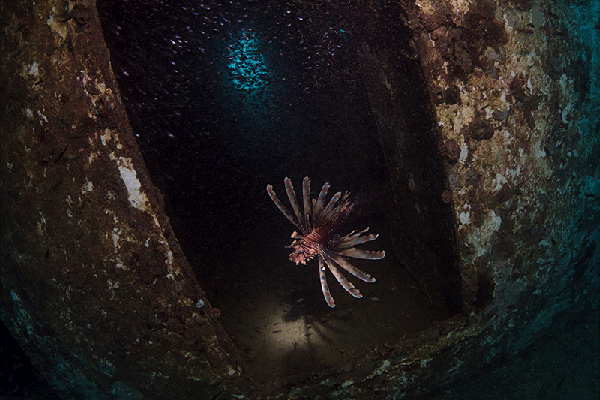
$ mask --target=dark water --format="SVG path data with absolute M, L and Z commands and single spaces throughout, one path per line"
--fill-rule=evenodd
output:
M 165 193 L 167 210 L 177 236 L 201 284 L 213 304 L 221 310 L 221 321 L 248 362 L 257 379 L 269 380 L 275 374 L 300 377 L 311 369 L 336 367 L 354 362 L 380 345 L 393 343 L 397 337 L 426 328 L 432 321 L 452 316 L 434 306 L 401 264 L 391 242 L 393 225 L 397 223 L 389 180 L 373 114 L 357 59 L 359 42 L 354 35 L 348 5 L 284 1 L 217 3 L 180 2 L 178 8 L 160 1 L 143 4 L 105 1 L 98 4 L 112 63 L 139 144 L 155 184 Z M 266 194 L 266 184 L 272 184 L 284 200 L 283 178 L 289 175 L 299 188 L 303 176 L 312 177 L 314 198 L 325 181 L 332 183 L 332 192 L 348 190 L 362 199 L 342 234 L 369 226 L 381 238 L 366 248 L 388 250 L 388 257 L 380 261 L 357 261 L 356 266 L 379 279 L 376 284 L 356 284 L 366 297 L 357 301 L 344 292 L 330 275 L 330 286 L 338 307 L 331 311 L 321 295 L 316 259 L 306 266 L 292 264 L 288 259 L 290 235 L 295 228 L 282 216 Z

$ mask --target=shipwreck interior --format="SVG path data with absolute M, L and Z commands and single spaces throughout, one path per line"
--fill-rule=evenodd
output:
M 164 196 L 165 207 L 178 240 L 212 306 L 218 310 L 220 322 L 239 350 L 249 375 L 258 383 L 293 383 L 375 358 L 422 330 L 463 311 L 451 204 L 442 200 L 446 180 L 438 148 L 434 118 L 419 63 L 412 57 L 408 34 L 398 10 L 391 8 L 386 16 L 367 19 L 360 3 L 253 1 L 215 3 L 105 0 L 97 2 L 101 23 L 122 99 L 150 175 Z M 328 272 L 329 285 L 337 307 L 329 309 L 320 291 L 317 259 L 298 267 L 287 259 L 293 228 L 271 201 L 265 189 L 270 183 L 289 209 L 282 179 L 289 176 L 299 192 L 303 176 L 311 177 L 313 198 L 325 181 L 332 185 L 331 193 L 350 190 L 358 205 L 340 234 L 367 227 L 380 237 L 363 248 L 387 251 L 384 260 L 357 260 L 352 264 L 377 278 L 376 283 L 365 283 L 345 273 L 364 295 L 360 300 L 349 296 Z M 372 61 L 379 46 L 398 49 L 396 70 L 388 71 L 379 87 L 382 73 Z
M 0 395 L 23 398 L 150 399 L 433 399 L 438 400 L 503 398 L 598 399 L 598 389 L 598 306 L 600 302 L 600 193 L 599 0 L 305 1 L 22 0 L 1 3 L 0 18 Z M 335 232 L 344 235 L 368 228 L 379 237 L 356 246 L 371 253 L 342 249 L 344 239 L 326 243 L 336 252 L 374 257 L 348 260 L 363 274 L 347 266 L 339 270 L 363 296 L 325 272 L 335 307 L 324 290 L 317 256 L 304 265 L 289 261 L 294 227 L 273 201 L 273 190 L 288 209 L 289 177 L 301 198 L 303 177 L 309 177 L 313 200 L 327 181 L 330 193 L 350 191 L 354 209 Z M 321 243 L 327 235 L 320 230 L 312 238 Z

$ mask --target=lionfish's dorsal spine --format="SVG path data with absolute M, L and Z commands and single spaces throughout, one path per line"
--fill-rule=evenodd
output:
M 304 227 L 302 215 L 299 208 L 295 192 L 290 178 L 286 177 L 284 180 L 285 187 L 288 198 L 295 214 L 299 225 L 299 229 L 306 234 L 307 232 Z
M 311 230 L 313 221 L 311 221 L 311 217 L 312 213 L 311 209 L 310 188 L 310 180 L 308 176 L 305 176 L 303 182 L 303 212 L 304 210 L 303 216 L 303 220 L 302 222 L 304 227 L 307 232 Z
M 320 214 L 319 219 L 315 222 L 315 226 L 317 226 L 321 225 L 327 221 L 331 218 L 331 214 L 335 206 L 335 205 L 340 198 L 342 193 L 341 192 L 337 192 L 332 197 L 327 205 L 324 209 Z
M 314 205 L 313 210 L 313 214 L 312 223 L 314 228 L 316 223 L 320 220 L 321 214 L 324 208 L 324 204 L 325 200 L 324 200 L 327 194 L 330 187 L 330 185 L 327 181 L 322 187 L 317 199 Z
M 276 195 L 273 189 L 272 185 L 267 185 L 267 192 L 271 199 L 286 218 L 293 224 L 302 232 L 302 228 L 299 223 L 294 216 L 290 213 L 288 209 L 286 209 Z

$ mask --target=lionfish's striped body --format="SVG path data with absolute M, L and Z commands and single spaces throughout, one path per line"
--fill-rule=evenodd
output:
M 338 236 L 335 232 L 349 215 L 354 205 L 349 199 L 349 193 L 336 192 L 325 207 L 325 199 L 330 186 L 328 182 L 324 184 L 317 199 L 310 200 L 310 179 L 306 176 L 303 181 L 303 210 L 300 209 L 291 180 L 286 177 L 284 181 L 287 195 L 293 210 L 293 214 L 287 209 L 283 205 L 276 195 L 271 185 L 267 185 L 267 191 L 273 202 L 286 217 L 291 222 L 299 229 L 301 233 L 293 232 L 292 236 L 294 240 L 289 247 L 295 250 L 288 256 L 292 262 L 304 264 L 317 255 L 319 260 L 319 273 L 322 290 L 327 304 L 331 307 L 335 306 L 334 301 L 330 293 L 325 275 L 326 265 L 340 284 L 353 296 L 357 298 L 363 297 L 359 291 L 340 273 L 338 266 L 349 272 L 353 275 L 366 282 L 375 282 L 375 278 L 361 271 L 349 263 L 345 257 L 368 259 L 382 259 L 385 255 L 385 251 L 370 251 L 354 248 L 359 244 L 377 239 L 378 235 L 371 234 L 362 236 L 369 228 L 359 232 L 354 231 L 344 237 Z

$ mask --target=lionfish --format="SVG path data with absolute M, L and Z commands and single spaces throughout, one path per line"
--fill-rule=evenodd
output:
M 376 282 L 375 278 L 365 273 L 352 265 L 347 261 L 346 257 L 366 259 L 381 259 L 385 257 L 385 251 L 370 251 L 354 248 L 360 244 L 375 240 L 379 235 L 370 234 L 363 236 L 369 229 L 368 227 L 360 232 L 354 231 L 343 237 L 335 233 L 341 225 L 347 219 L 355 204 L 349 200 L 349 192 L 336 192 L 325 207 L 325 198 L 331 185 L 327 182 L 323 185 L 317 199 L 310 199 L 310 179 L 306 176 L 303 181 L 303 213 L 299 207 L 291 179 L 286 177 L 284 182 L 288 198 L 293 210 L 293 214 L 287 209 L 277 197 L 271 185 L 267 185 L 267 191 L 271 199 L 288 220 L 300 230 L 301 234 L 295 231 L 291 236 L 294 240 L 290 246 L 293 250 L 289 257 L 292 262 L 304 264 L 318 254 L 320 283 L 325 300 L 330 307 L 335 307 L 334 301 L 330 293 L 326 277 L 326 265 L 336 279 L 346 291 L 356 298 L 362 297 L 358 289 L 353 286 L 339 271 L 338 266 L 365 282 Z

